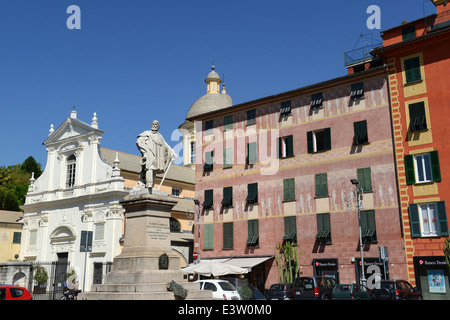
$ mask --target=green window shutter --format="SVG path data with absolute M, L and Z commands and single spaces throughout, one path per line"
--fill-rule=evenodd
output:
M 406 82 L 408 83 L 416 81 L 421 80 L 420 63 L 420 59 L 419 57 L 415 57 L 404 61 L 405 74 L 406 78 Z
M 325 128 L 324 131 L 324 138 L 325 150 L 331 150 L 331 129 L 329 128 Z
M 363 168 L 357 169 L 357 178 L 359 182 L 359 186 L 363 189 L 364 192 L 370 192 L 372 191 L 371 174 L 371 169 L 370 167 L 368 168 Z
M 232 148 L 227 148 L 225 149 L 223 154 L 224 158 L 224 163 L 223 167 L 225 168 L 232 167 L 233 161 L 233 155 Z
M 14 232 L 13 235 L 13 243 L 16 244 L 20 244 L 21 242 L 21 232 Z
M 288 217 L 285 217 L 284 220 L 285 233 L 283 237 L 283 240 L 288 241 L 295 244 L 297 243 L 297 235 L 296 220 L 296 216 L 292 216 Z
M 324 214 L 318 214 L 316 215 L 317 221 L 317 232 L 316 237 L 320 243 L 331 243 L 331 232 L 330 219 L 330 215 L 331 214 L 328 213 Z
M 293 148 L 293 136 L 291 135 L 286 137 L 286 156 L 288 157 L 292 157 L 294 155 Z
M 410 123 L 409 130 L 412 131 L 418 131 L 427 129 L 427 125 L 425 111 L 425 107 L 424 102 L 419 102 L 417 103 L 411 104 L 408 106 L 409 110 Z
M 307 132 L 307 152 L 310 153 L 314 153 L 313 137 L 313 133 L 314 132 L 311 131 Z
M 225 116 L 224 119 L 224 128 L 225 132 L 227 130 L 232 130 L 233 128 L 233 115 L 228 115 L 230 116 Z
M 361 233 L 363 238 L 363 242 L 372 242 L 376 241 L 376 229 L 375 214 L 374 210 L 369 210 L 365 211 L 360 211 L 361 217 Z
M 205 250 L 209 250 L 213 249 L 213 225 L 211 224 L 208 224 L 204 225 L 203 235 L 204 247 L 203 249 Z
M 213 190 L 211 189 L 209 190 L 205 190 L 204 193 L 204 201 L 202 205 L 204 208 L 205 209 L 209 209 L 213 207 Z
M 205 155 L 205 163 L 203 167 L 203 168 L 205 171 L 209 171 L 213 170 L 213 151 L 209 152 L 206 152 Z
M 282 157 L 282 137 L 278 137 L 280 138 L 277 138 L 277 151 L 278 159 L 281 159 Z
M 288 201 L 295 200 L 295 179 L 293 178 L 289 178 L 291 179 L 285 179 L 283 180 L 284 194 L 284 201 Z
M 257 162 L 257 144 L 258 143 L 255 142 L 247 144 L 247 154 L 246 163 L 249 164 L 256 164 Z
M 438 151 L 431 151 L 430 154 L 430 158 L 432 173 L 432 177 L 434 182 L 440 182 L 441 180 L 441 175 L 439 162 L 439 158 Z
M 246 243 L 249 246 L 253 247 L 258 245 L 259 243 L 259 221 L 257 220 L 249 220 L 248 223 L 248 237 Z
M 316 196 L 317 197 L 327 197 L 328 195 L 327 175 L 327 173 L 323 173 L 321 174 L 316 174 L 315 176 Z
M 410 221 L 411 233 L 412 237 L 421 237 L 421 233 L 420 222 L 418 204 L 412 203 L 413 204 L 409 204 L 409 217 Z
M 252 183 L 254 184 L 248 184 L 248 194 L 246 200 L 249 204 L 253 204 L 258 202 L 258 188 L 257 183 Z
M 233 247 L 233 222 L 229 222 L 231 223 L 223 223 L 223 248 L 226 249 L 232 249 Z
M 411 185 L 415 183 L 415 176 L 414 159 L 413 155 L 405 155 L 404 158 L 404 162 L 406 179 L 406 183 L 409 185 Z
M 436 202 L 437 213 L 439 230 L 439 235 L 442 236 L 449 236 L 449 232 L 448 225 L 445 201 L 440 201 Z
M 232 187 L 226 187 L 224 188 L 223 189 L 223 198 L 222 203 L 223 207 L 227 208 L 228 207 L 232 207 L 233 201 L 233 191 Z

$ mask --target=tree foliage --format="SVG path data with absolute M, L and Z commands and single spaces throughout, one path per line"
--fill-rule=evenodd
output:
M 28 189 L 29 181 L 33 172 L 35 179 L 42 174 L 41 164 L 36 162 L 34 158 L 30 156 L 23 163 L 6 167 L 4 166 L 0 166 L 0 210 L 16 211 L 20 211 L 20 206 L 24 204 L 26 195 Z

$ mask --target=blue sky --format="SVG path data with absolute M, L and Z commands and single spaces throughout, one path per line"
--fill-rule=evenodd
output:
M 100 129 L 105 131 L 101 146 L 139 155 L 135 143 L 137 135 L 150 127 L 152 120 L 160 120 L 162 133 L 170 145 L 176 146 L 180 141 L 171 141 L 172 134 L 184 120 L 189 107 L 206 92 L 205 80 L 213 60 L 219 75 L 225 74 L 227 92 L 236 104 L 305 86 L 346 74 L 343 57 L 344 47 L 355 43 L 349 40 L 368 33 L 380 40 L 380 31 L 399 25 L 403 19 L 411 21 L 436 12 L 430 0 L 347 0 L 343 1 L 259 0 L 222 1 L 212 0 L 172 0 L 166 1 L 136 0 L 1 0 L 0 8 L 0 166 L 7 166 L 23 162 L 30 154 L 45 167 L 47 154 L 42 142 L 47 138 L 51 123 L 57 128 L 69 115 L 74 105 L 80 120 L 90 124 L 93 113 L 97 113 Z M 381 8 L 381 30 L 369 30 L 365 24 L 370 15 L 365 12 L 371 4 Z M 81 30 L 68 30 L 66 20 L 71 16 L 65 12 L 70 5 L 77 5 L 81 10 Z

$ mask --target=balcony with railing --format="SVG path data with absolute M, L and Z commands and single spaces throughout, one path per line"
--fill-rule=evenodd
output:
M 375 48 L 382 46 L 383 44 L 382 42 L 373 38 L 372 35 L 361 35 L 355 42 L 352 48 L 346 47 L 344 44 L 344 62 L 346 67 L 351 65 L 368 61 L 372 60 L 373 56 L 371 52 Z
M 427 33 L 442 29 L 450 26 L 450 10 L 446 11 L 444 11 L 426 18 L 425 21 L 425 29 Z

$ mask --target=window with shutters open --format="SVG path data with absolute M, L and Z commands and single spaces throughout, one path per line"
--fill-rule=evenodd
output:
M 406 178 L 407 184 L 410 185 L 418 183 L 435 182 L 441 182 L 441 177 L 439 161 L 439 156 L 438 151 L 433 151 L 424 154 L 412 155 L 407 155 L 404 157 Z
M 445 201 L 439 201 L 437 202 L 416 204 L 418 203 L 409 204 L 409 217 L 412 237 L 422 237 L 445 236 L 449 236 L 448 224 Z
M 307 132 L 307 145 L 308 153 L 314 153 L 324 151 L 331 150 L 331 129 L 329 128 L 319 130 Z
M 282 137 L 278 138 L 278 158 L 280 159 L 294 156 L 293 145 L 293 137 L 291 134 L 290 136 Z

